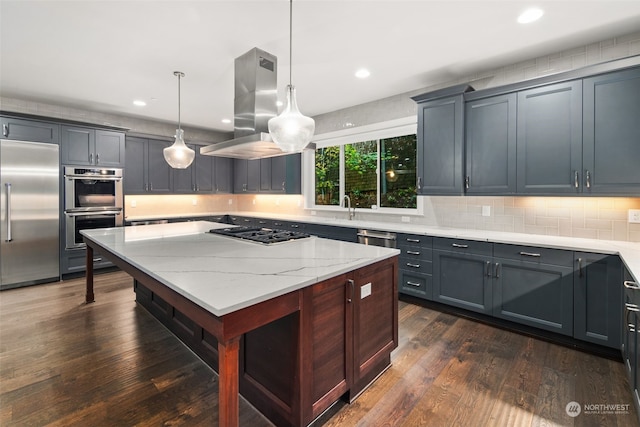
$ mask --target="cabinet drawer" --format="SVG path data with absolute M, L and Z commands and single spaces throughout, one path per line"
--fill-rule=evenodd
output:
M 433 270 L 431 261 L 422 260 L 416 259 L 408 259 L 401 256 L 399 259 L 399 269 L 407 271 L 411 271 L 416 273 L 427 274 L 431 274 Z
M 431 248 L 433 239 L 432 237 L 421 235 L 406 234 L 402 233 L 397 233 L 397 246 L 404 246 L 409 245 L 425 247 Z
M 542 248 L 536 247 L 515 245 L 503 244 L 494 244 L 494 257 L 499 258 L 555 265 L 572 267 L 574 260 L 573 251 L 557 249 Z
M 402 245 L 397 248 L 401 250 L 400 258 L 410 260 L 419 260 L 432 261 L 432 251 L 431 249 L 418 246 L 406 246 Z
M 400 281 L 399 292 L 406 294 L 416 296 L 430 300 L 432 300 L 432 275 L 416 274 L 412 272 L 400 270 Z
M 494 244 L 490 242 L 467 240 L 461 239 L 439 238 L 434 238 L 433 245 L 434 250 L 438 250 L 465 253 L 472 253 L 478 255 L 492 256 Z

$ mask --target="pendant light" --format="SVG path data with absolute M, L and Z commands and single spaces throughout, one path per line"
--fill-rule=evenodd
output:
M 302 151 L 310 142 L 315 130 L 315 122 L 312 118 L 302 115 L 299 110 L 297 105 L 295 88 L 292 84 L 292 0 L 290 0 L 290 64 L 289 83 L 286 89 L 286 104 L 284 109 L 280 115 L 269 120 L 268 125 L 269 132 L 273 140 L 279 147 L 282 150 L 289 153 Z
M 181 128 L 180 121 L 180 79 L 186 75 L 182 72 L 176 70 L 173 74 L 178 77 L 178 128 L 176 131 L 174 144 L 169 147 L 163 149 L 164 158 L 171 167 L 177 169 L 184 169 L 190 166 L 194 159 L 195 155 L 195 151 L 185 145 L 184 138 L 184 132 Z

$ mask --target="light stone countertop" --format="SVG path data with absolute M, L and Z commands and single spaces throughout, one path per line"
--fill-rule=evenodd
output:
M 218 212 L 193 215 L 194 217 L 213 216 L 228 214 L 232 216 L 242 216 L 317 224 L 371 229 L 375 230 L 427 235 L 437 237 L 457 238 L 490 242 L 544 247 L 568 250 L 619 255 L 636 282 L 640 282 L 640 243 L 634 242 L 617 241 L 541 235 L 483 230 L 472 230 L 427 226 L 420 224 L 396 222 L 386 222 L 338 219 L 316 216 L 273 214 L 248 211 L 250 212 Z M 188 218 L 188 215 L 180 215 L 173 217 L 162 216 L 154 217 L 147 216 L 141 217 L 128 217 L 127 221 L 173 218 Z
M 397 255 L 400 250 L 368 246 L 314 237 L 268 245 L 207 233 L 211 228 L 223 228 L 229 225 L 203 221 L 88 230 L 80 231 L 85 237 L 117 254 L 124 260 L 217 316 L 221 316 L 255 304 Z

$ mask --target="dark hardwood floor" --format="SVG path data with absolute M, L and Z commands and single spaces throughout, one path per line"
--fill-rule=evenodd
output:
M 84 305 L 84 278 L 0 292 L 0 426 L 184 426 L 217 425 L 217 377 L 210 369 L 148 313 L 135 303 L 131 278 L 121 271 L 96 276 L 96 303 Z M 393 366 L 352 404 L 338 404 L 321 420 L 328 426 L 639 426 L 638 417 L 632 402 L 622 363 L 602 358 L 458 317 L 400 302 L 400 346 L 392 355 Z M 629 404 L 629 412 L 617 415 L 583 414 L 571 419 L 564 408 L 571 401 L 587 404 Z M 269 422 L 245 401 L 241 400 L 241 426 L 271 426 Z

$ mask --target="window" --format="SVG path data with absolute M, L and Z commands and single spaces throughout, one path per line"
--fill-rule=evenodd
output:
M 413 209 L 417 208 L 416 185 L 416 134 L 398 136 L 318 148 L 315 153 L 315 206 L 330 205 L 339 206 L 343 195 L 348 195 L 353 206 L 367 209 L 390 208 L 405 208 Z

